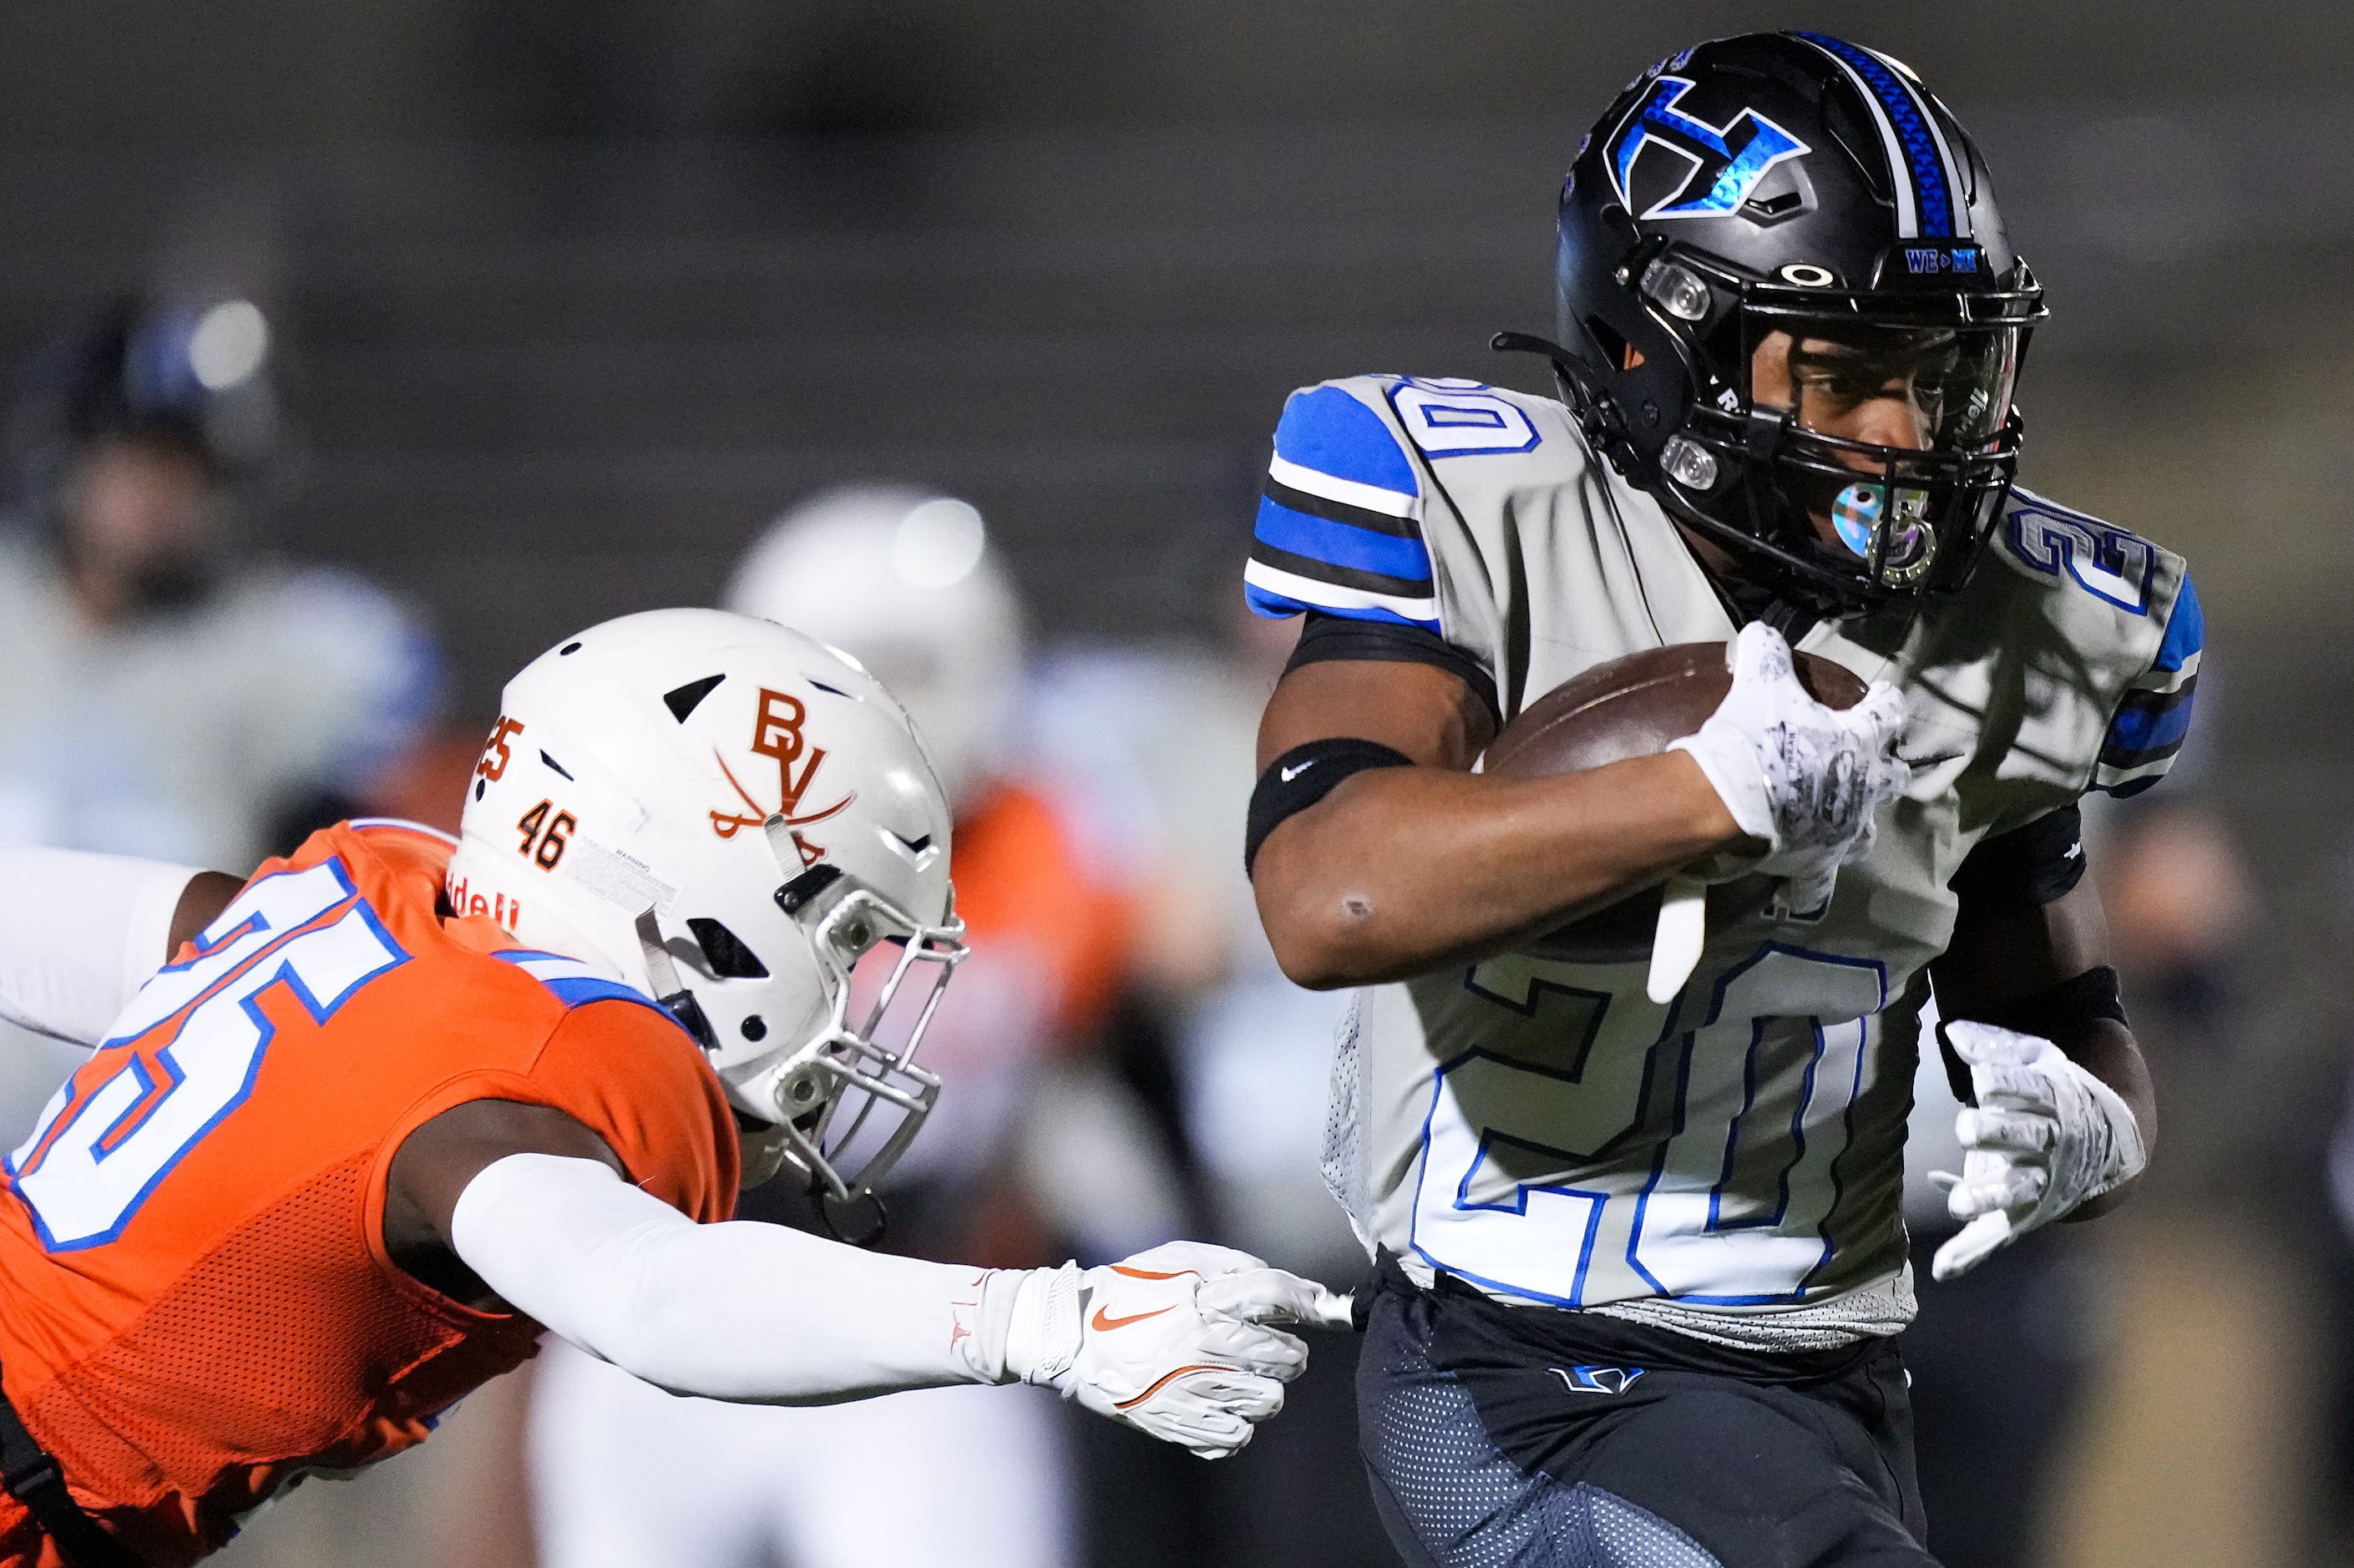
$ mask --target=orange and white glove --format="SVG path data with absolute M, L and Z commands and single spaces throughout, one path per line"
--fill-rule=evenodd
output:
M 1282 1409 L 1283 1385 L 1305 1369 L 1308 1351 L 1299 1338 L 1267 1325 L 1281 1323 L 1347 1329 L 1349 1300 L 1242 1252 L 1205 1244 L 1175 1241 L 1112 1265 L 1081 1270 L 1076 1264 L 1022 1274 L 1004 1340 L 1003 1369 L 1022 1381 L 1051 1386 L 1089 1409 L 1211 1459 L 1225 1457 L 1248 1444 L 1255 1425 Z

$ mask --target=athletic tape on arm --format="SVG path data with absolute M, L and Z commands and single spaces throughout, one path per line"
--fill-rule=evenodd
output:
M 750 1403 L 827 1404 L 911 1388 L 1004 1381 L 1004 1332 L 1023 1273 L 954 1266 L 867 1252 L 777 1225 L 753 1223 L 699 1224 L 591 1160 L 525 1152 L 487 1165 L 460 1195 L 451 1227 L 458 1255 L 510 1305 L 589 1353 L 674 1393 Z
M 0 848 L 0 1016 L 39 1033 L 86 1045 L 97 1044 L 142 984 L 168 959 L 164 948 L 179 898 L 197 869 L 135 858 L 44 848 Z

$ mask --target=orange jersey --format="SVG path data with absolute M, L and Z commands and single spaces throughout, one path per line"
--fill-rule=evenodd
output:
M 267 862 L 216 923 L 142 988 L 109 1040 L 58 1093 L 6 1166 L 7 1196 L 0 1199 L 0 1369 L 7 1393 L 87 1510 L 155 1563 L 187 1563 L 223 1543 L 243 1515 L 304 1472 L 350 1470 L 419 1443 L 458 1397 L 533 1354 L 536 1324 L 471 1309 L 420 1285 L 386 1255 L 381 1225 L 388 1168 L 406 1135 L 443 1109 L 484 1097 L 560 1108 L 602 1135 L 638 1184 L 700 1222 L 727 1218 L 736 1196 L 737 1146 L 721 1086 L 684 1029 L 640 994 L 556 956 L 524 951 L 489 919 L 437 914 L 449 842 L 415 827 L 380 822 L 324 830 L 290 860 Z M 25 1509 L 0 1496 L 0 1568 L 59 1561 Z
M 1006 948 L 1034 967 L 1034 980 L 1048 998 L 1047 1019 L 1064 1039 L 1078 1036 L 1102 1021 L 1124 977 L 1138 921 L 1132 899 L 1091 873 L 1073 842 L 1073 833 L 1046 798 L 1017 784 L 999 783 L 955 827 L 954 862 L 957 908 L 979 953 L 991 954 Z

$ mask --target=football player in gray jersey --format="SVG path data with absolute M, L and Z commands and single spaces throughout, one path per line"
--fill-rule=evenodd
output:
M 1902 1142 L 1917 1051 L 1942 1047 L 1967 1108 L 1943 1278 L 2037 1226 L 2105 1208 L 2145 1164 L 2155 1129 L 2149 1082 L 2122 1009 L 2077 832 L 2081 794 L 2143 789 L 2166 769 L 2187 728 L 2203 630 L 2183 561 L 2152 543 L 2016 488 L 2015 378 L 2042 294 L 2002 228 L 1986 168 L 1960 125 L 1903 64 L 1821 34 L 1769 34 L 1702 44 L 1649 69 L 1581 145 L 1561 199 L 1557 340 L 1499 339 L 1553 360 L 1560 402 L 1458 379 L 1359 376 L 1296 393 L 1279 422 L 1246 589 L 1260 613 L 1306 616 L 1299 648 L 1263 718 L 1248 853 L 1262 919 L 1288 974 L 1307 986 L 1361 988 L 1336 1049 L 1326 1173 L 1378 1263 L 1360 1386 L 1363 1438 L 1384 1519 L 1415 1564 L 1927 1563 L 1897 1337 L 1914 1310 L 1900 1206 Z M 1664 753 L 1553 779 L 1483 777 L 1476 764 L 1502 725 L 1558 683 L 1622 654 L 1693 641 L 1733 643 L 1734 690 L 1704 728 Z M 1656 1002 L 1646 989 L 1654 889 L 1694 870 L 1711 880 L 1702 956 L 1679 992 Z M 1820 706 L 1794 678 L 1794 645 L 1872 683 L 1853 710 Z M 1925 1045 L 1920 1017 L 1934 991 L 1943 1026 Z

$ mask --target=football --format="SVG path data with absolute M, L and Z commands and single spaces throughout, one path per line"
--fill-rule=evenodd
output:
M 1731 689 L 1726 643 L 1697 642 L 1669 645 L 1608 661 L 1575 676 L 1531 704 L 1504 726 L 1484 754 L 1482 771 L 1503 777 L 1550 777 L 1660 752 L 1672 740 L 1697 732 Z M 1651 953 L 1662 892 L 1654 886 L 1581 917 L 1530 944 L 1528 951 L 1584 963 L 1640 960 Z M 1801 683 L 1817 700 L 1843 710 L 1863 698 L 1866 684 L 1851 672 L 1823 657 L 1799 652 L 1794 656 Z M 1711 926 L 1759 906 L 1771 891 L 1772 879 L 1752 875 L 1711 887 L 1708 895 Z
M 1696 732 L 1730 692 L 1725 643 L 1695 641 L 1648 650 L 1601 663 L 1564 683 L 1522 710 L 1500 733 L 1485 752 L 1484 772 L 1509 777 L 1543 777 L 1583 770 L 1622 759 L 1657 754 L 1671 741 Z M 1819 702 L 1842 710 L 1861 700 L 1866 684 L 1848 669 L 1817 655 L 1798 652 L 1795 656 L 1801 684 Z

